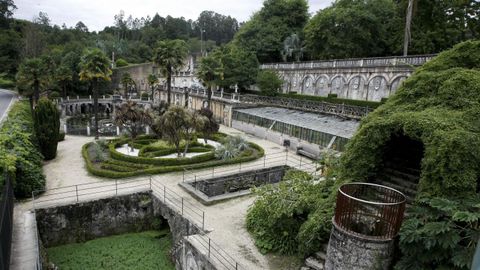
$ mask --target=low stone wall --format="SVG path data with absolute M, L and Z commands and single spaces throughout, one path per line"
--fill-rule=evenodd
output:
M 155 220 L 153 203 L 151 194 L 148 192 L 111 198 L 76 204 L 36 210 L 37 226 L 39 231 L 39 235 L 44 246 L 49 247 L 79 242 L 83 242 L 101 237 L 131 232 L 138 232 L 153 229 L 156 222 Z
M 277 183 L 282 180 L 288 167 L 289 166 L 277 166 L 273 167 L 248 171 L 226 176 L 221 176 L 199 181 L 190 181 L 179 184 L 182 187 L 201 202 L 206 205 L 212 204 L 221 201 L 249 194 L 251 193 L 250 189 L 261 185 Z

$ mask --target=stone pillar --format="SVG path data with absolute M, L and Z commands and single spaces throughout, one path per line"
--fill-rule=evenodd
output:
M 91 134 L 90 126 L 87 126 L 87 136 L 90 136 Z
M 64 133 L 67 134 L 67 125 L 65 124 L 63 125 Z
M 148 126 L 146 126 L 146 135 L 149 135 L 150 133 L 150 127 Z
M 116 130 L 117 136 L 120 136 L 120 127 L 118 126 L 117 125 Z
M 388 270 L 390 267 L 394 251 L 394 239 L 382 239 L 351 233 L 343 229 L 332 220 L 333 226 L 327 250 L 327 258 L 325 264 L 325 270 L 349 270 L 353 269 L 358 270 Z

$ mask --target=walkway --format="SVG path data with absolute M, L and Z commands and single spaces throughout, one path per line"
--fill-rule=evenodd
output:
M 7 90 L 0 89 L 0 124 L 1 124 L 6 116 L 9 109 L 11 105 L 15 99 L 16 95 L 14 92 Z
M 261 254 L 254 245 L 254 241 L 246 230 L 245 221 L 247 210 L 254 201 L 253 195 L 230 200 L 210 206 L 203 206 L 186 192 L 178 185 L 183 179 L 183 172 L 175 172 L 154 176 L 154 179 L 181 196 L 188 202 L 198 206 L 205 211 L 205 227 L 212 231 L 208 235 L 213 241 L 226 251 L 242 265 L 244 269 L 252 270 L 257 269 L 294 269 L 300 266 L 282 257 Z M 44 172 L 47 177 L 47 195 L 50 189 L 88 183 L 112 182 L 112 180 L 100 178 L 88 174 L 84 166 L 84 161 L 81 155 L 81 147 L 94 139 L 88 137 L 66 136 L 66 140 L 59 144 L 57 158 L 44 164 Z M 220 131 L 228 134 L 245 136 L 249 140 L 262 146 L 265 150 L 266 155 L 277 153 L 283 149 L 277 144 L 245 134 L 237 130 L 222 126 Z M 146 180 L 145 175 L 128 179 L 129 180 Z M 263 164 L 263 158 L 247 164 Z M 206 173 L 213 169 L 196 170 L 196 173 Z M 231 165 L 232 168 L 239 165 Z M 11 268 L 14 270 L 23 268 Z

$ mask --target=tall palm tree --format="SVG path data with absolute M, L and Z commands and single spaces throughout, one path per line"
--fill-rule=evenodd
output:
M 44 70 L 43 62 L 38 58 L 31 58 L 33 59 L 28 59 L 20 65 L 19 69 L 16 76 L 17 86 L 20 93 L 29 96 L 30 104 L 32 110 L 38 102 L 40 95 L 40 87 L 45 84 L 47 79 Z
M 55 75 L 55 80 L 59 83 L 62 88 L 63 95 L 63 99 L 67 97 L 67 86 L 73 79 L 73 74 L 72 70 L 65 64 L 63 63 L 55 70 L 54 77 Z
M 154 98 L 154 91 L 155 85 L 158 81 L 158 79 L 156 75 L 154 74 L 149 74 L 147 78 L 148 83 L 151 91 L 151 99 L 153 102 Z
M 124 94 L 126 99 L 128 98 L 129 88 L 135 85 L 135 82 L 131 76 L 130 73 L 126 72 L 122 75 L 121 82 L 122 83 L 124 90 Z
M 93 50 L 88 50 L 83 54 L 80 65 L 80 71 L 79 75 L 81 81 L 88 81 L 90 84 L 93 93 L 94 101 L 95 135 L 95 139 L 98 139 L 98 94 L 97 83 L 100 81 L 110 81 L 110 77 L 112 73 L 109 60 L 106 56 L 101 50 L 97 49 L 91 49 Z
M 412 19 L 414 2 L 416 0 L 408 0 L 408 3 L 406 17 L 405 29 L 404 38 L 404 44 L 403 55 L 406 56 L 408 55 L 408 47 L 411 40 L 411 23 Z
M 223 74 L 224 70 L 223 65 L 221 58 L 221 51 L 214 51 L 213 53 L 200 59 L 200 64 L 197 73 L 197 75 L 199 78 L 207 88 L 207 99 L 208 107 L 210 108 L 211 99 L 212 93 L 212 88 L 220 82 L 223 78 Z
M 164 76 L 167 78 L 167 104 L 170 105 L 171 101 L 171 81 L 173 72 L 181 68 L 184 64 L 185 59 L 187 58 L 188 54 L 187 44 L 182 40 L 167 40 L 165 41 L 161 41 L 159 42 L 154 54 L 153 61 L 159 67 L 162 74 Z

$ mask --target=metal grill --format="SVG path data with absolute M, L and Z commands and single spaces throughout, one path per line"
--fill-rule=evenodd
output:
M 384 186 L 368 183 L 351 183 L 340 186 L 337 196 L 335 215 L 334 220 L 336 225 L 351 233 L 356 234 L 360 236 L 383 239 L 392 239 L 397 235 L 403 220 L 406 201 L 405 196 L 400 192 L 394 189 Z
M 4 184 L 0 198 L 0 250 L 0 269 L 8 270 L 10 262 L 12 235 L 13 217 L 14 198 L 13 189 L 10 180 L 7 173 L 4 176 Z

